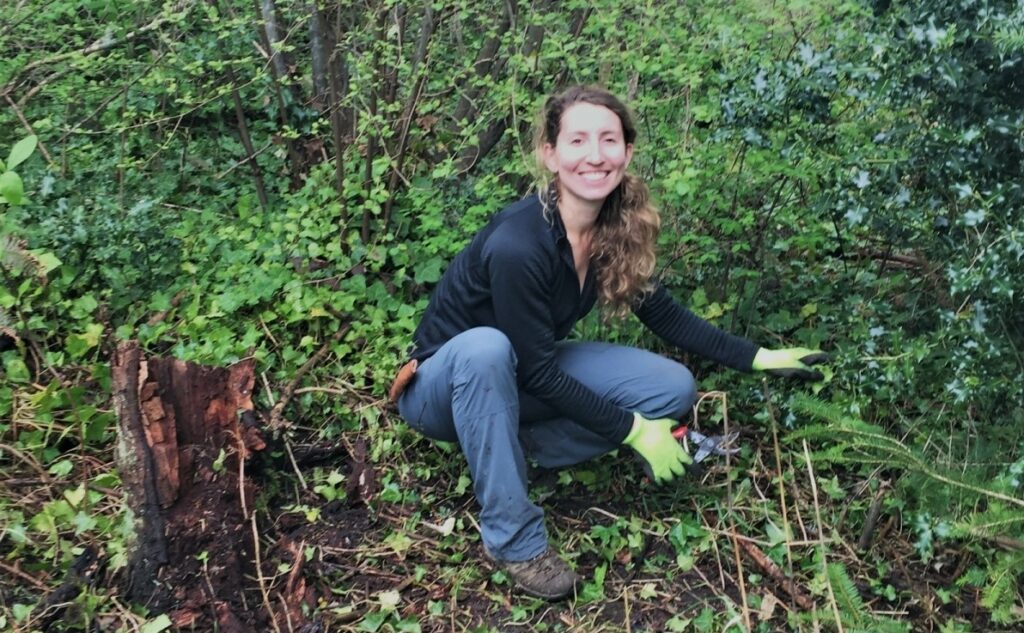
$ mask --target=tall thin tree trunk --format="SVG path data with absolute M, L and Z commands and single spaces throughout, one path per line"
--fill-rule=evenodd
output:
M 272 0 L 255 0 L 257 9 L 263 18 L 264 28 L 259 30 L 260 40 L 270 56 L 272 85 L 282 128 L 288 128 L 290 124 L 289 116 L 282 83 L 287 77 L 286 61 L 283 56 L 275 51 L 275 37 L 279 37 L 279 31 L 276 20 L 276 11 Z M 286 137 L 284 142 L 290 165 L 289 173 L 292 188 L 297 188 L 301 183 L 301 176 L 305 170 L 305 165 L 301 158 L 293 140 Z M 227 4 L 230 14 L 235 17 L 235 11 Z M 296 98 L 293 92 L 290 97 Z
M 457 162 L 458 169 L 464 173 L 471 171 L 494 147 L 504 135 L 509 123 L 510 116 L 503 116 L 494 120 L 478 135 L 475 146 L 470 146 L 461 152 Z M 524 41 L 520 50 L 524 58 L 534 57 L 534 72 L 525 82 L 525 87 L 531 91 L 538 90 L 541 76 L 537 71 L 537 66 L 538 55 L 545 36 L 545 29 L 543 25 L 534 23 L 527 27 Z M 550 8 L 550 2 L 542 2 L 534 15 L 542 15 L 544 10 Z M 493 71 L 499 69 L 503 63 L 495 61 Z M 523 126 L 529 126 L 528 117 L 521 122 Z
M 408 147 L 410 126 L 427 76 L 426 60 L 429 44 L 435 28 L 435 19 L 432 0 L 426 0 L 420 34 L 414 56 L 411 62 L 411 76 L 415 78 L 413 88 L 410 93 L 399 122 L 398 143 L 396 160 L 390 175 L 388 187 L 388 197 L 383 208 L 382 231 L 387 231 L 390 221 L 393 205 L 399 184 L 399 179 Z
M 353 137 L 351 108 L 343 104 L 348 93 L 349 83 L 348 61 L 346 51 L 342 44 L 345 34 L 345 29 L 350 27 L 352 20 L 347 19 L 344 9 L 336 7 L 334 17 L 334 27 L 332 32 L 323 31 L 324 43 L 330 52 L 326 59 L 327 63 L 327 84 L 329 97 L 327 105 L 330 117 L 333 144 L 335 151 L 335 187 L 341 208 L 341 215 L 339 223 L 339 238 L 341 250 L 346 253 L 349 249 L 346 234 L 349 227 L 350 215 L 347 198 L 345 194 L 345 156 L 348 144 Z
M 235 75 L 231 66 L 227 66 L 227 74 L 232 87 L 231 93 L 234 106 L 240 139 L 247 154 L 247 161 L 249 162 L 261 207 L 265 211 L 269 211 L 269 203 L 261 171 L 256 159 L 256 154 L 249 131 Z
M 506 32 L 511 24 L 507 12 L 501 19 L 494 35 L 487 38 L 481 48 L 474 63 L 474 78 L 479 79 L 490 73 L 500 46 L 502 34 Z M 457 132 L 462 126 L 462 121 L 471 117 L 475 112 L 474 103 L 479 96 L 481 89 L 473 84 L 472 77 L 463 88 L 461 97 L 452 117 Z
M 388 104 L 393 103 L 397 97 L 398 81 L 398 70 L 401 60 L 400 55 L 403 48 L 407 11 L 405 3 L 398 3 L 392 11 L 397 37 L 397 43 L 395 59 L 393 64 L 386 64 L 383 69 L 382 78 L 385 88 L 382 93 L 383 101 Z
M 372 195 L 373 183 L 373 164 L 379 149 L 379 137 L 373 130 L 369 130 L 365 162 L 364 189 L 368 197 Z M 379 54 L 375 60 L 373 76 L 369 93 L 368 111 L 371 118 L 376 118 L 379 102 L 380 83 L 382 78 L 382 63 Z M 368 204 L 364 204 L 361 231 L 361 237 L 364 244 L 370 243 L 370 227 L 373 214 Z M 377 32 L 376 41 L 381 42 L 385 41 L 387 20 L 387 10 L 379 9 L 377 24 Z
M 283 53 L 278 50 L 280 44 L 283 39 L 277 17 L 276 7 L 273 0 L 259 0 L 260 10 L 263 18 L 264 30 L 270 47 L 267 53 L 271 55 L 271 63 L 277 76 L 282 78 L 288 75 L 287 62 Z
M 312 0 L 309 4 L 310 22 L 309 26 L 311 57 L 312 67 L 313 95 L 314 103 L 318 109 L 322 109 L 326 102 L 330 88 L 328 84 L 328 55 L 325 43 L 325 32 L 323 18 L 316 0 Z

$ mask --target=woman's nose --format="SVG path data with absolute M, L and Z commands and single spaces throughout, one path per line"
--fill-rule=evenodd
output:
M 588 148 L 586 158 L 588 162 L 593 163 L 600 163 L 602 160 L 602 156 L 600 150 L 600 143 L 591 143 Z

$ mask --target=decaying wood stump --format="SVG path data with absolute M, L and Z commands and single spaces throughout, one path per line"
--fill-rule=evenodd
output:
M 136 539 L 129 559 L 127 597 L 133 602 L 146 605 L 154 612 L 168 612 L 177 627 L 215 625 L 223 632 L 251 631 L 253 625 L 237 615 L 242 608 L 242 588 L 258 573 L 255 564 L 253 532 L 250 521 L 256 487 L 244 474 L 245 458 L 266 447 L 256 427 L 251 394 L 254 383 L 254 360 L 247 360 L 226 369 L 206 367 L 167 358 L 143 359 L 135 341 L 120 344 L 113 365 L 114 400 L 118 419 L 117 463 L 136 525 Z

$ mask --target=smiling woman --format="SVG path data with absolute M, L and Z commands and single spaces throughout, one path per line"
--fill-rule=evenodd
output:
M 769 351 L 714 327 L 675 302 L 653 276 L 659 219 L 644 182 L 627 173 L 637 134 L 627 107 L 612 94 L 600 88 L 577 86 L 547 100 L 538 129 L 536 151 L 545 175 L 536 193 L 501 210 L 454 259 L 438 285 L 415 335 L 411 359 L 391 392 L 407 424 L 433 439 L 459 442 L 469 466 L 481 512 L 481 532 L 486 553 L 527 593 L 554 600 L 571 594 L 579 578 L 548 544 L 542 510 L 527 497 L 526 457 L 550 468 L 576 464 L 627 444 L 639 454 L 650 476 L 660 483 L 679 476 L 690 459 L 671 432 L 696 401 L 696 385 L 690 371 L 681 364 L 648 351 L 604 343 L 564 341 L 576 323 L 599 302 L 614 315 L 631 311 L 652 331 L 678 347 L 742 371 L 787 367 L 814 375 L 799 359 L 808 357 L 810 350 L 784 350 L 763 360 Z

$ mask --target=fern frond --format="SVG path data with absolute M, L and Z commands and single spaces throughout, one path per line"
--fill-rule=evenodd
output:
M 1024 526 L 1024 513 L 1016 512 L 1002 508 L 991 508 L 985 512 L 971 515 L 965 520 L 955 523 L 953 527 L 954 534 L 974 536 L 980 538 L 989 538 L 1001 535 L 1005 535 L 1016 527 Z
M 910 625 L 893 619 L 876 617 L 872 617 L 864 628 L 858 628 L 844 627 L 845 633 L 907 633 L 911 630 Z
M 18 340 L 19 338 L 16 332 L 14 319 L 4 308 L 0 307 L 0 335 L 5 335 L 13 339 Z
M 798 394 L 791 399 L 794 410 L 830 422 L 831 426 L 815 425 L 789 433 L 787 443 L 802 439 L 816 439 L 832 442 L 838 441 L 844 452 L 852 449 L 882 458 L 887 465 L 917 472 L 942 483 L 987 498 L 1001 501 L 1024 509 L 1024 499 L 1015 498 L 985 485 L 967 481 L 962 475 L 948 472 L 920 453 L 912 449 L 899 440 L 888 435 L 881 429 L 846 416 L 839 408 L 806 395 Z M 853 461 L 848 455 L 844 454 L 843 459 Z
M 995 576 L 989 584 L 982 591 L 981 605 L 991 611 L 991 616 L 993 621 L 1000 624 L 1008 624 L 1012 619 L 1012 608 L 1016 603 L 1016 580 L 1019 573 L 1015 570 L 1011 570 L 1002 565 L 993 570 Z
M 828 563 L 827 568 L 828 578 L 840 612 L 854 617 L 855 623 L 863 619 L 864 605 L 863 600 L 843 564 L 839 563 Z
M 12 235 L 2 235 L 0 239 L 0 266 L 9 270 L 23 271 L 35 276 L 39 276 L 42 269 L 42 264 L 36 256 L 27 250 L 27 245 L 25 241 Z

